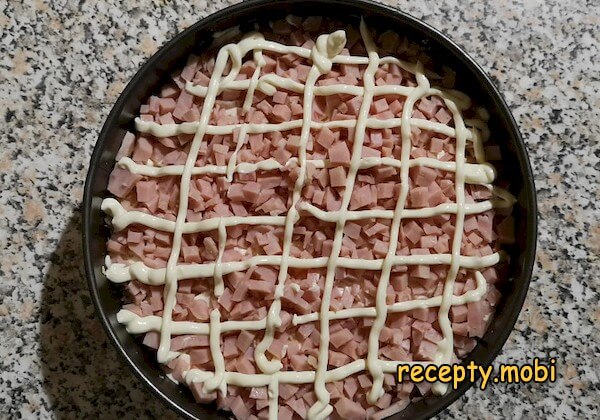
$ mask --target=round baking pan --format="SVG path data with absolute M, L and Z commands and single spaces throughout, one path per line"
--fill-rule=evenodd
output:
M 442 63 L 456 71 L 456 88 L 465 92 L 490 112 L 489 125 L 495 140 L 502 148 L 502 179 L 510 183 L 510 191 L 518 198 L 514 210 L 516 242 L 507 249 L 510 255 L 509 279 L 501 284 L 502 298 L 498 305 L 495 316 L 485 335 L 463 362 L 472 361 L 486 366 L 496 357 L 511 332 L 526 296 L 535 256 L 537 228 L 535 187 L 526 149 L 515 121 L 504 99 L 480 66 L 455 43 L 437 30 L 399 10 L 366 0 L 279 0 L 251 0 L 227 8 L 204 18 L 171 40 L 146 62 L 132 79 L 116 102 L 103 127 L 93 153 L 85 186 L 82 231 L 86 274 L 93 302 L 108 336 L 125 362 L 143 383 L 176 412 L 187 418 L 216 419 L 229 417 L 226 413 L 217 411 L 215 405 L 203 405 L 195 402 L 190 391 L 168 379 L 156 361 L 154 353 L 126 331 L 115 319 L 122 302 L 122 289 L 109 282 L 102 272 L 109 231 L 100 208 L 103 198 L 107 197 L 108 177 L 114 165 L 115 156 L 126 130 L 133 131 L 133 120 L 141 104 L 177 69 L 183 67 L 188 56 L 206 50 L 216 32 L 262 19 L 278 19 L 290 14 L 301 16 L 317 15 L 358 25 L 361 16 L 373 27 L 380 31 L 391 29 L 421 44 L 435 63 Z M 464 382 L 458 388 L 442 396 L 432 396 L 410 404 L 405 410 L 392 417 L 396 419 L 416 419 L 427 418 L 443 410 L 465 392 L 473 383 Z

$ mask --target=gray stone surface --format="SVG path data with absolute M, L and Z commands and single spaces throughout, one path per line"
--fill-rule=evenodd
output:
M 203 16 L 230 4 L 226 1 L 68 1 L 0 1 L 0 187 L 0 418 L 125 418 L 176 417 L 139 384 L 119 360 L 96 319 L 83 276 L 79 211 L 88 160 L 102 123 L 121 90 L 143 62 L 171 37 Z M 489 72 L 505 95 L 522 130 L 530 152 L 540 203 L 540 233 L 538 259 L 527 302 L 513 333 L 496 362 L 526 363 L 536 356 L 558 358 L 558 382 L 551 384 L 493 385 L 486 391 L 471 389 L 439 418 L 595 418 L 599 410 L 599 287 L 600 220 L 598 179 L 600 154 L 600 55 L 600 5 L 597 1 L 551 0 L 489 1 L 425 0 L 389 2 L 437 27 L 459 43 Z

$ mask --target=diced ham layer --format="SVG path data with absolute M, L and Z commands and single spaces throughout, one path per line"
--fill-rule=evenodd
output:
M 186 221 L 193 222 L 220 217 L 285 216 L 292 205 L 292 190 L 299 174 L 300 129 L 247 135 L 235 157 L 237 164 L 261 162 L 270 159 L 282 165 L 282 169 L 235 172 L 231 181 L 223 175 L 192 176 Z M 311 130 L 306 146 L 307 159 L 325 161 L 324 165 L 307 164 L 307 180 L 301 192 L 298 221 L 294 225 L 289 253 L 292 258 L 307 259 L 331 256 L 337 225 L 319 220 L 304 209 L 313 207 L 328 212 L 339 211 L 347 185 L 353 152 L 364 158 L 402 158 L 402 141 L 398 129 L 366 129 L 361 150 L 354 151 L 355 129 L 324 128 Z M 219 309 L 222 321 L 247 321 L 264 319 L 274 300 L 279 267 L 253 264 L 248 270 L 224 275 L 224 293 L 218 298 L 213 295 L 213 278 L 180 280 L 172 320 L 207 323 L 212 310 Z M 280 361 L 285 371 L 316 370 L 320 335 L 318 321 L 293 326 L 292 317 L 320 311 L 327 269 L 288 269 L 281 305 L 281 325 L 266 353 L 268 359 Z M 284 255 L 284 226 L 240 225 L 227 228 L 227 239 L 221 250 L 217 231 L 183 235 L 179 265 L 242 261 L 257 256 Z M 373 406 L 366 401 L 373 380 L 366 371 L 327 385 L 334 411 L 331 417 L 349 419 L 380 418 L 404 408 L 413 396 L 427 396 L 430 387 L 408 383 L 396 384 L 392 375 L 385 374 L 383 397 Z M 442 336 L 435 308 L 420 308 L 404 313 L 389 313 L 379 338 L 379 359 L 394 361 L 432 361 Z M 140 109 L 141 119 L 165 125 L 199 120 L 204 100 L 182 89 L 187 81 L 207 87 L 215 64 L 214 58 L 191 56 L 181 71 Z M 227 89 L 218 95 L 209 123 L 215 125 L 281 123 L 304 118 L 304 95 L 281 89 L 270 95 L 255 90 L 249 111 L 241 112 L 246 93 Z M 179 208 L 179 176 L 145 177 L 117 165 L 110 175 L 108 189 L 129 212 L 133 210 L 174 221 Z M 452 307 L 449 315 L 454 335 L 454 359 L 466 356 L 485 333 L 501 297 L 499 282 L 505 277 L 502 270 L 492 267 L 482 270 L 488 289 L 482 300 Z M 171 254 L 173 234 L 135 224 L 113 234 L 106 245 L 113 264 L 141 261 L 151 268 L 165 268 Z M 451 254 L 457 218 L 448 214 L 424 218 L 403 218 L 396 246 L 396 255 Z M 402 188 L 399 168 L 379 165 L 357 171 L 350 197 L 348 211 L 394 210 Z M 499 250 L 500 243 L 513 243 L 515 226 L 509 213 L 492 211 L 466 216 L 460 254 L 483 257 Z M 387 305 L 442 295 L 449 267 L 438 265 L 394 266 L 385 298 Z M 128 157 L 141 164 L 161 166 L 186 164 L 193 134 L 161 138 L 127 132 L 116 157 Z M 349 220 L 344 227 L 340 255 L 343 259 L 384 259 L 390 246 L 390 219 Z M 455 173 L 416 165 L 409 170 L 409 190 L 405 205 L 408 209 L 428 208 L 456 201 Z M 328 370 L 365 358 L 373 317 L 330 321 Z M 336 269 L 330 305 L 331 311 L 375 306 L 380 271 Z M 268 418 L 268 393 L 266 387 L 245 388 L 229 385 L 227 396 L 205 393 L 200 382 L 190 385 L 197 402 L 215 402 L 239 419 Z M 180 382 L 188 369 L 215 370 L 207 335 L 176 335 L 171 338 L 170 351 L 182 353 L 165 367 Z M 263 339 L 263 331 L 238 331 L 221 334 L 221 349 L 227 371 L 252 374 L 261 372 L 254 359 L 255 346 Z M 319 17 L 274 22 L 268 39 L 311 49 L 316 34 L 333 30 L 333 26 Z M 311 118 L 321 122 L 355 119 L 362 108 L 362 97 L 345 94 L 314 97 Z M 444 161 L 455 161 L 456 139 L 412 127 L 410 158 L 432 158 Z M 164 315 L 164 286 L 148 286 L 134 280 L 125 285 L 126 309 L 140 316 Z M 317 399 L 312 385 L 279 384 L 279 419 L 303 419 Z M 204 136 L 195 166 L 228 165 L 239 142 L 239 129 L 232 134 Z M 310 71 L 311 61 L 292 54 L 280 55 L 264 51 L 265 64 L 259 71 L 305 83 Z M 442 99 L 433 95 L 416 101 L 411 117 L 453 126 L 454 117 Z M 317 87 L 341 84 L 360 86 L 366 66 L 337 64 L 317 81 Z M 375 97 L 368 110 L 370 118 L 384 119 L 401 117 L 406 99 L 398 94 Z M 375 72 L 377 86 L 392 84 L 415 87 L 415 77 L 394 64 L 385 64 Z M 387 54 L 397 55 L 400 47 L 408 59 L 416 60 L 416 53 L 389 31 L 378 40 Z M 454 296 L 476 289 L 475 271 L 460 269 L 454 285 Z M 490 199 L 490 190 L 483 186 L 465 184 L 467 204 Z M 365 55 L 358 31 L 347 28 L 348 44 L 342 54 Z M 236 80 L 250 80 L 257 65 L 247 57 Z M 155 350 L 161 342 L 158 332 L 148 332 L 142 342 Z M 484 148 L 493 160 L 500 160 L 499 148 L 491 144 Z M 471 145 L 466 150 L 468 162 L 475 162 Z

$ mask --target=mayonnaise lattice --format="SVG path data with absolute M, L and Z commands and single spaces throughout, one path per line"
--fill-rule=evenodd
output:
M 470 99 L 459 92 L 432 87 L 421 63 L 410 64 L 393 57 L 380 57 L 364 20 L 359 28 L 368 53 L 366 57 L 340 55 L 347 41 L 344 30 L 320 36 L 312 49 L 285 45 L 267 40 L 259 33 L 248 34 L 239 42 L 226 45 L 219 50 L 209 84 L 205 87 L 188 82 L 185 88 L 188 93 L 205 98 L 199 121 L 165 125 L 136 118 L 136 130 L 157 137 L 168 137 L 186 133 L 194 135 L 185 164 L 159 167 L 137 163 L 125 156 L 116 163 L 131 172 L 149 177 L 181 176 L 179 206 L 175 222 L 137 211 L 128 211 L 114 198 L 103 200 L 102 209 L 111 216 L 114 229 L 121 230 L 132 224 L 139 224 L 173 234 L 171 253 L 166 268 L 150 268 L 143 263 L 119 264 L 106 260 L 106 275 L 111 281 L 120 283 L 135 280 L 151 285 L 164 285 L 164 316 L 141 316 L 123 309 L 116 316 L 130 333 L 160 332 L 160 341 L 157 356 L 159 362 L 166 363 L 181 355 L 169 349 L 172 335 L 195 334 L 208 335 L 214 372 L 191 369 L 183 374 L 186 383 L 202 382 L 206 393 L 217 391 L 226 394 L 228 385 L 247 387 L 268 386 L 269 419 L 277 419 L 279 384 L 314 384 L 317 400 L 308 413 L 310 419 L 325 419 L 333 410 L 326 384 L 366 370 L 371 375 L 373 384 L 367 398 L 372 405 L 383 395 L 383 374 L 395 372 L 397 362 L 378 359 L 379 337 L 388 315 L 420 308 L 439 308 L 438 321 L 443 336 L 433 361 L 412 363 L 449 363 L 452 357 L 453 335 L 449 317 L 450 307 L 480 300 L 486 292 L 486 281 L 480 271 L 476 271 L 477 287 L 457 297 L 452 293 L 459 268 L 479 270 L 495 265 L 506 256 L 500 251 L 486 256 L 463 256 L 460 252 L 465 215 L 479 214 L 494 208 L 508 208 L 515 202 L 510 193 L 492 185 L 496 175 L 493 167 L 485 161 L 482 142 L 488 134 L 482 121 L 465 121 L 461 112 L 470 107 Z M 235 173 L 282 170 L 289 166 L 298 167 L 299 174 L 293 186 L 291 207 L 284 216 L 240 216 L 220 217 L 194 222 L 186 222 L 192 175 L 223 175 L 231 182 Z M 253 321 L 222 321 L 219 309 L 212 309 L 209 323 L 172 320 L 178 281 L 193 278 L 214 278 L 214 296 L 220 296 L 224 290 L 223 276 L 259 265 L 277 266 L 279 271 L 274 298 L 265 318 Z M 320 339 L 316 371 L 284 372 L 279 360 L 269 360 L 265 353 L 273 341 L 276 329 L 281 325 L 281 302 L 289 268 L 326 268 L 325 284 L 319 312 L 293 316 L 293 325 L 319 322 Z M 300 198 L 307 181 L 307 167 L 326 168 L 332 166 L 328 160 L 307 159 L 306 149 L 311 129 L 353 128 L 352 154 L 339 211 L 324 211 Z M 255 90 L 272 96 L 279 88 L 303 95 L 303 118 L 280 123 L 211 125 L 209 121 L 217 96 L 225 90 L 246 91 L 242 112 L 249 110 Z M 450 254 L 395 255 L 402 220 L 430 217 L 443 214 L 455 214 L 456 226 Z M 441 296 L 388 304 L 385 299 L 391 271 L 395 265 L 442 265 L 450 266 Z M 358 171 L 382 165 L 399 169 L 401 190 L 394 210 L 349 210 L 348 206 Z M 284 226 L 282 255 L 256 256 L 242 261 L 222 262 L 228 228 L 237 225 Z M 369 336 L 367 357 L 332 370 L 327 370 L 330 321 L 359 317 L 374 318 Z M 389 248 L 384 258 L 370 260 L 340 257 L 344 227 L 347 222 L 373 218 L 391 220 Z M 421 166 L 455 172 L 456 202 L 418 209 L 406 208 L 409 185 L 409 169 Z M 330 311 L 330 299 L 338 267 L 382 271 L 377 287 L 375 306 Z M 272 158 L 254 163 L 238 162 L 236 158 L 249 134 L 292 130 L 301 129 L 298 156 L 282 164 Z M 336 223 L 331 256 L 306 259 L 291 257 L 290 250 L 294 226 L 300 218 L 300 211 L 325 222 Z M 221 333 L 241 330 L 265 332 L 255 349 L 254 357 L 260 373 L 248 374 L 227 371 L 220 345 Z M 411 131 L 414 127 L 456 138 L 456 160 L 451 162 L 425 157 L 411 158 Z M 356 119 L 322 122 L 313 121 L 312 105 L 315 97 L 341 94 L 362 95 L 362 102 Z M 178 265 L 183 234 L 218 231 L 218 257 L 214 263 Z M 312 62 L 305 84 L 273 74 L 259 75 L 264 64 L 263 51 L 279 54 L 295 54 Z M 402 149 L 401 158 L 360 157 L 366 129 L 400 129 Z M 237 133 L 236 148 L 226 165 L 195 166 L 200 146 L 207 135 L 231 135 Z M 414 106 L 420 99 L 434 95 L 441 97 L 452 114 L 454 126 L 412 117 Z M 317 86 L 317 80 L 338 64 L 366 65 L 362 86 L 339 84 Z M 393 94 L 406 97 L 401 118 L 379 119 L 368 117 L 373 97 Z M 392 63 L 415 75 L 417 86 L 375 85 L 375 73 L 380 65 Z M 485 185 L 493 192 L 493 198 L 475 203 L 465 203 L 465 184 Z M 253 52 L 256 68 L 251 78 L 236 81 L 244 55 Z M 476 163 L 466 163 L 465 150 L 469 140 L 473 146 Z M 439 383 L 433 386 L 433 393 L 443 394 L 447 388 Z M 223 76 L 229 64 L 229 74 Z

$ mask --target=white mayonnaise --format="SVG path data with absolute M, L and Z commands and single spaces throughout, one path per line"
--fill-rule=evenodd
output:
M 449 363 L 452 357 L 453 337 L 448 314 L 450 307 L 480 300 L 487 291 L 486 279 L 476 270 L 477 288 L 457 297 L 452 294 L 459 267 L 480 270 L 492 266 L 507 256 L 501 252 L 481 257 L 459 255 L 465 215 L 479 214 L 494 208 L 510 208 L 516 200 L 510 193 L 492 185 L 497 173 L 485 160 L 483 145 L 491 133 L 482 119 L 464 120 L 461 111 L 470 108 L 470 98 L 459 91 L 431 88 L 428 78 L 436 76 L 424 70 L 420 63 L 412 64 L 390 57 L 380 57 L 363 20 L 359 29 L 368 53 L 367 57 L 339 55 L 346 44 L 346 34 L 341 30 L 319 37 L 312 49 L 284 45 L 267 40 L 259 33 L 248 33 L 240 42 L 220 48 L 209 84 L 205 87 L 188 82 L 185 88 L 188 92 L 205 99 L 199 121 L 162 125 L 135 118 L 137 131 L 159 137 L 195 134 L 184 165 L 157 167 L 150 162 L 144 166 L 125 156 L 117 164 L 131 172 L 150 177 L 181 176 L 179 209 L 175 222 L 137 211 L 126 211 L 116 199 L 106 198 L 101 209 L 112 217 L 112 225 L 117 232 L 132 224 L 140 224 L 173 234 L 173 246 L 166 268 L 153 269 L 138 261 L 128 265 L 112 263 L 107 256 L 105 274 L 109 280 L 119 283 L 135 280 L 151 285 L 165 285 L 163 317 L 151 316 L 141 317 L 127 310 L 120 310 L 116 318 L 131 333 L 160 332 L 158 362 L 165 363 L 181 354 L 170 350 L 171 335 L 198 334 L 208 335 L 215 372 L 193 369 L 184 373 L 185 383 L 203 382 L 205 391 L 227 393 L 227 384 L 248 387 L 268 386 L 269 418 L 273 420 L 278 417 L 278 389 L 280 383 L 299 384 L 314 383 L 317 401 L 307 414 L 310 419 L 325 419 L 333 410 L 326 384 L 366 370 L 374 380 L 367 399 L 373 404 L 383 395 L 384 373 L 395 373 L 397 362 L 378 360 L 379 338 L 388 313 L 406 312 L 413 309 L 439 307 L 438 320 L 443 336 L 433 362 L 413 362 L 418 364 Z M 266 170 L 280 170 L 293 165 L 300 169 L 292 193 L 292 204 L 286 216 L 222 217 L 186 223 L 191 176 L 205 174 L 223 175 L 231 182 L 234 174 Z M 279 270 L 274 300 L 264 319 L 252 321 L 221 321 L 219 310 L 213 309 L 208 323 L 171 320 L 178 280 L 213 277 L 215 297 L 224 292 L 223 276 L 259 265 L 277 266 Z M 265 353 L 273 341 L 276 329 L 281 325 L 281 301 L 289 268 L 327 268 L 320 312 L 293 316 L 294 326 L 317 321 L 320 325 L 320 340 L 316 371 L 291 372 L 282 370 L 279 360 L 269 360 Z M 308 165 L 323 169 L 332 165 L 326 160 L 306 160 L 306 149 L 311 129 L 334 128 L 354 128 L 353 151 L 340 211 L 327 212 L 300 200 Z M 216 98 L 225 89 L 246 91 L 242 114 L 250 109 L 255 90 L 272 96 L 279 88 L 303 94 L 304 111 L 301 119 L 275 124 L 237 124 L 218 126 L 208 124 Z M 450 254 L 397 256 L 396 249 L 402 220 L 428 217 L 441 214 L 456 214 L 456 229 Z M 401 191 L 395 210 L 349 211 L 348 206 L 358 170 L 385 165 L 400 169 Z M 385 303 L 392 266 L 417 264 L 435 265 L 444 264 L 450 267 L 441 296 L 390 304 Z M 222 262 L 228 227 L 242 225 L 284 226 L 283 250 L 281 256 L 255 256 L 241 262 Z M 354 317 L 374 318 L 368 341 L 368 357 L 328 371 L 329 321 Z M 389 248 L 385 258 L 373 261 L 340 257 L 344 226 L 347 221 L 376 218 L 391 220 Z M 456 202 L 441 204 L 432 208 L 406 209 L 409 181 L 409 168 L 425 166 L 455 173 Z M 356 308 L 331 311 L 329 306 L 337 267 L 366 270 L 381 270 L 374 307 Z M 237 156 L 250 134 L 292 130 L 301 129 L 298 157 L 282 165 L 273 159 L 255 163 L 237 163 Z M 299 210 L 336 225 L 331 256 L 300 260 L 290 255 L 293 228 L 299 217 Z M 226 371 L 220 344 L 220 334 L 239 330 L 264 331 L 264 337 L 256 347 L 254 357 L 260 372 L 253 375 Z M 446 162 L 430 158 L 410 158 L 412 126 L 456 138 L 456 162 Z M 319 123 L 311 120 L 314 97 L 341 94 L 362 95 L 363 99 L 357 119 Z M 183 233 L 218 231 L 218 257 L 214 263 L 178 265 Z M 312 61 L 312 65 L 305 84 L 272 74 L 259 76 L 264 65 L 263 51 L 281 54 L 294 54 Z M 360 158 L 365 131 L 369 129 L 400 129 L 402 144 L 401 158 Z M 204 135 L 232 134 L 237 132 L 236 147 L 226 166 L 210 165 L 194 167 Z M 411 117 L 416 101 L 432 95 L 441 97 L 452 114 L 455 127 Z M 316 86 L 319 77 L 329 72 L 334 63 L 367 65 L 361 87 L 339 84 Z M 383 120 L 368 117 L 373 97 L 390 94 L 406 96 L 401 118 Z M 417 87 L 375 85 L 375 71 L 387 62 L 396 64 L 416 77 Z M 493 191 L 493 199 L 474 203 L 465 203 L 464 183 L 483 185 Z M 244 55 L 252 51 L 256 68 L 250 79 L 237 80 Z M 477 164 L 465 163 L 466 141 L 472 142 Z M 433 384 L 434 394 L 445 393 L 445 385 Z M 208 301 L 210 296 L 203 294 L 196 298 Z M 229 62 L 232 70 L 222 77 Z M 292 290 L 299 291 L 299 285 L 292 284 Z M 231 36 L 237 33 L 233 31 L 220 35 Z

